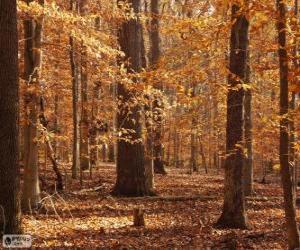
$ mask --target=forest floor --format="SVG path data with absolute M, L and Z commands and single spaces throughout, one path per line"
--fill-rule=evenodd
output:
M 33 247 L 56 249 L 76 248 L 89 249 L 238 249 L 286 249 L 287 244 L 284 231 L 284 215 L 282 207 L 282 198 L 273 198 L 282 194 L 279 183 L 263 184 L 255 183 L 256 197 L 269 197 L 265 199 L 251 199 L 247 201 L 248 218 L 251 226 L 251 230 L 219 230 L 212 227 L 220 214 L 222 205 L 223 181 L 222 175 L 201 173 L 190 175 L 179 169 L 168 169 L 168 175 L 164 176 L 156 175 L 155 180 L 156 190 L 161 198 L 140 199 L 120 198 L 111 197 L 110 192 L 115 182 L 115 170 L 113 166 L 106 165 L 98 168 L 94 173 L 93 179 L 89 179 L 87 172 L 81 191 L 78 181 L 69 182 L 67 189 L 63 194 L 50 196 L 45 195 L 44 201 L 46 209 L 42 209 L 38 212 L 23 216 L 23 225 L 24 233 L 33 235 Z M 143 208 L 145 212 L 146 227 L 133 227 L 133 208 Z M 42 172 L 41 176 L 52 176 L 48 173 Z M 169 198 L 173 196 L 179 197 L 179 200 Z M 212 196 L 206 200 L 200 197 Z M 183 199 L 183 197 L 190 197 L 190 199 Z

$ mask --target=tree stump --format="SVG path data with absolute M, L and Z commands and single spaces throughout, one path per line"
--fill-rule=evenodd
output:
M 141 226 L 145 226 L 144 213 L 144 211 L 140 208 L 135 208 L 133 211 L 134 226 L 138 227 Z

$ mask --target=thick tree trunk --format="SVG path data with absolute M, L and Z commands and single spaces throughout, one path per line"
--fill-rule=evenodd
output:
M 0 156 L 0 208 L 1 212 L 0 219 L 0 235 L 5 234 L 15 234 L 20 233 L 20 204 L 19 181 L 19 146 L 18 148 L 19 113 L 18 58 L 18 42 L 17 19 L 16 0 L 0 0 L 0 7 L 0 80 Z
M 26 80 L 29 89 L 25 96 L 25 103 L 26 113 L 25 111 L 26 122 L 24 130 L 25 151 L 24 164 L 24 179 L 22 191 L 22 211 L 29 211 L 37 207 L 41 199 L 40 194 L 38 167 L 38 144 L 37 140 L 38 134 L 38 127 L 39 99 L 38 92 L 42 58 L 41 45 L 42 39 L 43 19 L 39 18 L 38 20 L 28 20 L 24 21 L 24 34 L 25 38 L 24 61 L 24 77 Z M 27 1 L 29 4 L 31 1 Z M 42 1 L 40 1 L 41 5 Z
M 248 37 L 249 22 L 246 16 L 246 9 L 242 9 L 237 4 L 233 4 L 232 9 L 232 16 L 233 24 L 231 32 L 230 65 L 230 72 L 228 80 L 229 86 L 227 99 L 227 103 L 226 152 L 227 156 L 225 164 L 224 197 L 223 211 L 217 223 L 217 226 L 223 228 L 247 228 L 247 220 L 245 210 L 245 201 L 242 178 L 243 176 L 243 131 L 244 126 L 243 115 L 243 111 L 244 91 L 242 87 L 237 90 L 232 89 L 245 81 L 247 68 L 247 56 L 249 44 Z M 245 5 L 243 6 L 247 8 L 247 1 L 244 1 Z
M 127 130 L 126 138 L 130 137 L 131 143 L 121 138 L 118 139 L 117 164 L 117 179 L 113 194 L 119 195 L 132 196 L 142 196 L 151 195 L 153 192 L 153 180 L 152 167 L 145 163 L 144 146 L 143 140 L 142 142 L 141 108 L 140 104 L 134 101 L 135 95 L 134 90 L 130 90 L 124 84 L 118 83 L 118 90 L 119 103 L 118 107 L 119 111 L 117 115 L 117 126 L 119 130 Z M 128 63 L 127 68 L 129 72 L 140 72 L 142 68 L 142 26 L 139 19 L 137 18 L 126 21 L 122 24 L 118 34 L 120 46 L 125 55 L 125 59 Z M 128 1 L 132 6 L 134 13 L 138 14 L 140 11 L 140 0 L 133 0 Z M 128 107 L 128 103 L 130 103 L 130 108 Z
M 286 18 L 287 7 L 285 2 L 277 0 L 278 18 L 277 29 L 278 27 L 278 43 L 279 47 L 278 52 L 279 56 L 280 76 L 280 113 L 281 117 L 280 124 L 280 147 L 279 151 L 280 157 L 280 163 L 281 175 L 284 197 L 284 204 L 286 221 L 288 242 L 289 249 L 297 249 L 300 247 L 299 232 L 296 219 L 295 196 L 292 179 L 291 168 L 289 160 L 289 132 L 288 134 L 289 121 L 288 116 L 289 104 L 288 95 L 289 97 L 288 88 L 288 56 L 286 47 L 287 45 L 286 28 L 287 16 Z

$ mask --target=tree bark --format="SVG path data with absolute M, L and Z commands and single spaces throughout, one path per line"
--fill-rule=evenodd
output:
M 135 90 L 131 89 L 119 82 L 117 88 L 118 95 L 119 99 L 118 104 L 117 125 L 118 129 L 127 131 L 126 138 L 130 137 L 130 142 L 121 138 L 118 139 L 117 162 L 117 179 L 113 193 L 117 195 L 132 196 L 145 196 L 153 194 L 153 176 L 151 166 L 145 164 L 144 143 L 142 140 L 141 105 L 134 101 L 135 97 Z M 123 22 L 118 33 L 119 44 L 123 53 L 124 51 L 127 70 L 131 73 L 136 72 L 140 72 L 142 68 L 142 26 L 138 17 Z M 139 14 L 141 6 L 140 0 L 129 0 L 135 14 Z M 128 102 L 131 107 L 128 107 Z
M 228 88 L 227 102 L 226 153 L 227 156 L 225 164 L 224 197 L 223 211 L 217 222 L 216 226 L 223 228 L 239 228 L 243 229 L 247 228 L 247 220 L 245 210 L 245 201 L 242 178 L 243 176 L 243 134 L 244 122 L 243 111 L 244 91 L 242 87 L 237 90 L 233 88 L 241 84 L 246 80 L 247 62 L 247 56 L 249 43 L 248 39 L 249 23 L 246 17 L 246 9 L 242 9 L 237 3 L 232 5 L 232 18 L 233 24 L 231 29 L 230 48 L 230 64 L 229 68 L 230 72 L 228 79 L 229 90 Z M 247 8 L 247 1 L 244 1 L 245 5 L 243 6 Z
M 20 215 L 19 170 L 19 148 L 18 144 L 19 120 L 19 103 L 18 64 L 18 41 L 16 0 L 0 0 L 0 7 L 0 81 L 0 156 L 0 208 L 1 212 L 0 219 L 0 235 L 5 234 L 16 234 L 20 233 Z
M 90 124 L 89 137 L 90 135 L 90 177 L 92 177 L 92 173 L 93 169 L 97 166 L 98 158 L 98 142 L 97 136 L 98 138 L 97 122 L 99 110 L 98 105 L 99 105 L 101 85 L 101 81 L 95 81 L 93 85 L 92 108 L 92 120 Z M 95 20 L 95 29 L 97 32 L 100 28 L 100 17 L 96 17 Z
M 292 172 L 293 178 L 293 183 L 295 195 L 295 198 L 297 198 L 297 166 L 296 162 L 295 145 L 296 138 L 295 123 L 295 114 L 294 114 L 296 106 L 296 93 L 292 91 L 292 97 L 290 103 L 290 108 L 292 113 L 290 119 L 290 149 L 289 147 L 290 153 L 289 152 L 290 157 L 290 161 L 292 164 L 293 174 Z M 293 62 L 294 68 L 296 71 L 299 66 L 298 55 L 298 39 L 296 35 L 294 38 L 294 43 L 293 58 L 294 56 Z M 294 0 L 294 16 L 296 21 L 295 25 L 295 29 L 296 31 L 298 26 L 299 10 L 299 5 L 298 0 Z
M 78 177 L 78 172 L 80 161 L 80 122 L 78 102 L 79 102 L 79 80 L 78 76 L 79 76 L 77 61 L 75 49 L 75 43 L 74 38 L 70 36 L 69 40 L 70 46 L 70 61 L 72 80 L 72 95 L 73 99 L 72 103 L 73 109 L 73 147 L 72 174 L 72 178 L 75 179 Z M 74 0 L 70 0 L 70 7 L 71 11 L 74 11 L 75 7 Z
M 190 159 L 190 167 L 191 173 L 194 172 L 198 172 L 199 170 L 197 160 L 197 154 L 198 156 L 197 147 L 197 120 L 194 113 L 194 110 L 192 110 L 191 135 L 191 143 L 190 154 L 191 152 Z M 195 91 L 195 86 L 193 86 L 192 89 L 192 96 L 190 97 L 194 98 L 196 94 Z
M 163 159 L 163 146 L 162 139 L 163 121 L 162 112 L 164 107 L 163 106 L 162 96 L 157 95 L 153 102 L 153 119 L 155 123 L 155 126 L 153 130 L 153 160 L 154 172 L 160 174 L 166 174 L 165 166 Z M 157 64 L 161 54 L 160 49 L 160 44 L 159 29 L 160 25 L 159 10 L 159 0 L 151 0 L 151 12 L 152 18 L 151 16 L 150 33 L 150 63 L 154 70 L 157 66 Z M 154 84 L 154 87 L 159 90 L 162 90 L 162 85 L 158 80 L 158 83 Z
M 244 106 L 245 112 L 244 133 L 245 131 L 245 147 L 247 151 L 247 154 L 244 159 L 244 169 L 243 173 L 244 189 L 245 196 L 250 196 L 253 192 L 253 159 L 252 138 L 252 109 L 251 105 L 252 101 L 252 90 L 248 88 L 245 92 Z M 249 52 L 247 56 L 247 61 L 246 84 L 250 84 L 250 59 Z
M 287 19 L 286 15 L 287 9 L 286 3 L 280 0 L 277 0 L 278 19 L 277 23 L 278 33 L 278 43 L 279 47 L 278 52 L 279 56 L 280 78 L 280 113 L 281 117 L 280 122 L 280 149 L 279 147 L 281 176 L 284 196 L 284 204 L 288 241 L 288 245 L 289 249 L 296 249 L 300 247 L 299 232 L 296 219 L 295 194 L 293 188 L 292 176 L 291 172 L 291 168 L 289 160 L 289 135 L 288 131 L 289 125 L 289 120 L 287 116 L 289 109 L 288 76 L 289 71 L 287 50 L 286 48 L 287 44 L 286 25 Z
M 205 152 L 204 154 L 203 144 L 201 138 L 199 138 L 200 153 L 202 160 L 202 166 L 205 170 L 205 173 L 208 174 L 208 169 L 206 161 Z
M 25 40 L 24 57 L 24 76 L 29 90 L 25 95 L 25 110 L 26 108 L 25 116 L 26 122 L 24 130 L 25 151 L 24 164 L 24 179 L 22 191 L 22 211 L 29 211 L 36 208 L 41 199 L 40 194 L 38 167 L 38 144 L 37 140 L 38 134 L 38 129 L 39 97 L 39 81 L 41 72 L 42 54 L 41 48 L 43 24 L 43 18 L 39 18 L 36 20 L 24 20 L 24 36 Z M 43 4 L 42 0 L 38 3 Z M 27 1 L 28 4 L 33 1 Z
M 89 147 L 89 130 L 88 107 L 88 69 L 87 54 L 87 50 L 86 46 L 82 45 L 81 50 L 81 98 L 81 118 L 80 127 L 81 131 L 80 142 L 80 166 L 82 170 L 86 170 L 90 168 Z M 88 0 L 79 0 L 79 10 L 81 15 L 84 16 L 88 13 Z
M 90 157 L 90 164 L 91 164 L 90 168 L 90 173 L 92 173 L 92 169 L 93 169 L 97 166 L 98 156 L 98 143 L 99 143 L 97 138 L 98 136 L 97 122 L 98 116 L 98 107 L 99 103 L 98 102 L 100 98 L 100 88 L 101 90 L 100 84 L 102 84 L 98 81 L 97 80 L 94 84 L 93 89 L 93 93 L 92 112 L 92 120 L 90 130 Z

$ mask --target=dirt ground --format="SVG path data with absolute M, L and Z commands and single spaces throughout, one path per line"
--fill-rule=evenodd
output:
M 256 197 L 267 197 L 267 199 L 252 199 L 247 201 L 247 213 L 251 230 L 217 230 L 213 226 L 221 212 L 223 187 L 222 175 L 201 173 L 190 175 L 178 169 L 168 169 L 168 176 L 155 176 L 155 186 L 160 197 L 167 198 L 133 199 L 116 198 L 109 196 L 115 179 L 115 167 L 106 165 L 98 168 L 94 173 L 93 179 L 90 179 L 87 172 L 81 191 L 78 181 L 68 181 L 68 189 L 64 194 L 44 195 L 44 205 L 39 212 L 23 216 L 23 225 L 24 233 L 32 235 L 34 247 L 57 249 L 75 248 L 90 249 L 239 249 L 286 249 L 287 243 L 285 237 L 284 215 L 282 207 L 282 198 L 275 198 L 282 195 L 280 183 L 264 184 L 255 183 Z M 133 227 L 133 208 L 144 208 L 146 227 Z M 170 196 L 180 196 L 179 200 L 171 199 Z M 47 180 L 48 173 L 41 173 Z M 213 197 L 206 200 L 200 197 Z

